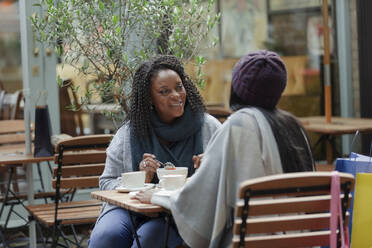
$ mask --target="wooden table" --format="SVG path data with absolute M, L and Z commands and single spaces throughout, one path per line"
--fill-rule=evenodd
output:
M 352 118 L 336 117 L 332 117 L 331 123 L 326 123 L 325 116 L 313 116 L 311 117 L 304 117 L 298 118 L 301 123 L 308 132 L 312 132 L 317 133 L 321 135 L 320 139 L 316 142 L 317 144 L 324 139 L 326 142 L 326 156 L 328 164 L 332 164 L 333 160 L 333 155 L 332 157 L 333 149 L 330 141 L 332 137 L 338 135 L 351 134 L 355 134 L 358 129 L 360 133 L 372 133 L 372 118 Z
M 24 143 L 19 145 L 12 145 L 0 146 L 0 164 L 10 166 L 22 164 L 26 165 L 27 167 L 26 179 L 27 183 L 27 199 L 29 204 L 32 204 L 34 200 L 34 189 L 32 168 L 30 165 L 33 163 L 52 161 L 54 160 L 54 156 L 48 157 L 35 157 L 31 154 L 29 155 L 25 154 L 25 147 Z M 36 236 L 35 221 L 31 221 L 29 226 L 30 246 L 32 248 L 36 247 Z
M 141 203 L 141 202 L 135 199 L 131 199 L 130 195 L 127 193 L 122 193 L 118 192 L 115 190 L 109 190 L 107 191 L 97 191 L 91 192 L 91 194 L 92 198 L 93 198 L 107 202 L 113 205 L 118 206 L 127 210 L 143 214 L 152 217 L 167 211 L 166 209 L 162 207 L 157 205 Z
M 141 203 L 141 202 L 135 199 L 131 199 L 130 193 L 121 193 L 114 190 L 110 190 L 108 191 L 97 191 L 91 192 L 91 196 L 96 199 L 104 201 L 116 206 L 118 206 L 127 210 L 129 214 L 133 229 L 137 245 L 140 248 L 141 246 L 137 234 L 135 224 L 133 218 L 132 212 L 139 213 L 151 217 L 156 217 L 162 214 L 166 214 L 167 219 L 171 213 L 163 207 L 157 205 Z M 169 221 L 167 221 L 168 225 L 166 235 L 166 240 L 165 244 L 167 245 L 169 226 Z
M 27 155 L 24 151 L 25 151 L 25 146 L 24 144 L 18 145 L 12 145 L 0 146 L 0 164 L 7 165 L 21 164 L 25 164 L 43 162 L 55 160 L 53 156 L 47 157 L 35 157 L 31 154 Z

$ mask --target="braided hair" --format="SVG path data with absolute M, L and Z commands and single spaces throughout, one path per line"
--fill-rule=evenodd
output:
M 199 92 L 186 73 L 182 64 L 175 56 L 169 55 L 163 55 L 154 58 L 151 60 L 147 61 L 140 66 L 135 73 L 132 85 L 132 94 L 129 114 L 127 120 L 129 123 L 132 135 L 139 137 L 146 137 L 150 135 L 151 127 L 151 113 L 152 111 L 150 102 L 151 96 L 151 84 L 152 80 L 157 74 L 160 71 L 169 69 L 175 71 L 181 79 L 186 92 L 186 104 L 189 104 L 193 113 L 201 113 L 205 112 L 205 106 Z

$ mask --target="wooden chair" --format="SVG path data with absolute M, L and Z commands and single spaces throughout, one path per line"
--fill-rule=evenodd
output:
M 75 136 L 80 135 L 84 135 L 84 128 L 82 118 L 82 112 L 78 98 L 75 92 L 72 87 L 72 80 L 65 80 L 62 87 L 59 87 L 59 100 L 60 104 L 61 126 L 61 132 L 75 137 Z M 77 109 L 76 111 L 67 108 L 74 103 Z M 79 129 L 79 135 L 77 132 L 77 126 Z
M 23 205 L 23 202 L 27 197 L 26 193 L 20 191 L 20 183 L 25 182 L 25 178 L 21 176 L 24 174 L 24 171 L 21 164 L 17 165 L 4 165 L 0 164 L 0 201 L 2 204 L 0 211 L 0 219 L 3 214 L 5 210 L 5 206 L 10 206 L 7 215 L 5 223 L 3 228 L 6 229 L 11 215 L 15 214 L 21 217 L 27 224 L 27 220 L 22 217 L 19 213 L 14 210 L 15 205 L 19 204 Z M 0 152 L 3 151 L 3 152 L 24 150 L 25 146 L 25 133 L 24 120 L 0 120 Z
M 7 228 L 11 215 L 14 214 L 22 218 L 27 224 L 28 220 L 23 218 L 21 214 L 14 210 L 15 205 L 20 205 L 24 206 L 23 202 L 28 198 L 25 189 L 26 184 L 25 173 L 25 169 L 23 168 L 23 164 L 5 165 L 0 165 L 0 201 L 2 204 L 0 211 L 0 219 L 4 212 L 5 206 L 9 206 L 9 208 L 4 226 L 3 227 L 5 230 Z M 25 151 L 25 128 L 24 120 L 0 120 L 0 151 L 5 153 L 12 152 L 16 154 Z M 46 202 L 48 198 L 53 198 L 56 194 L 53 192 L 46 192 L 44 186 L 43 178 L 41 172 L 40 165 L 37 164 L 38 173 L 42 189 L 42 190 L 34 195 L 35 199 L 44 199 Z M 31 126 L 31 131 L 34 129 Z
M 298 247 L 329 246 L 330 232 L 329 228 L 330 220 L 330 194 L 331 172 L 304 172 L 302 173 L 289 173 L 263 177 L 246 181 L 241 184 L 238 197 L 240 199 L 237 203 L 235 213 L 235 218 L 233 234 L 233 247 Z M 350 203 L 351 194 L 348 193 L 353 190 L 354 178 L 351 174 L 340 173 L 342 205 L 344 224 L 347 227 L 348 217 L 347 209 Z
M 52 247 L 56 247 L 59 237 L 62 237 L 67 247 L 71 243 L 79 247 L 83 239 L 79 241 L 75 234 L 73 240 L 69 239 L 64 235 L 63 226 L 71 226 L 73 235 L 75 232 L 75 225 L 88 224 L 94 224 L 99 215 L 100 209 L 102 203 L 97 200 L 91 200 L 64 202 L 60 202 L 59 196 L 61 189 L 67 189 L 98 188 L 99 184 L 99 176 L 103 173 L 106 156 L 106 150 L 112 138 L 112 135 L 90 135 L 88 136 L 80 136 L 61 141 L 55 146 L 55 163 L 59 166 L 53 170 L 53 179 L 52 184 L 55 190 L 57 196 L 55 202 L 50 204 L 32 205 L 27 207 L 30 214 L 40 224 L 48 230 L 53 228 L 52 239 L 53 242 Z M 49 240 L 43 238 L 44 246 Z
M 5 93 L 2 97 L 2 101 L 0 104 L 1 108 L 0 109 L 0 119 L 5 120 L 12 120 L 19 119 L 22 117 L 20 116 L 21 110 L 21 102 L 23 98 L 23 96 L 22 91 L 17 91 L 14 93 Z

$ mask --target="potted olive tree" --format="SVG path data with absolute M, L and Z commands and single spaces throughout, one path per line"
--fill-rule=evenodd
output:
M 40 0 L 40 4 L 35 4 L 42 8 L 43 16 L 33 15 L 31 19 L 36 37 L 38 41 L 55 48 L 63 63 L 67 63 L 73 66 L 86 75 L 93 75 L 97 79 L 91 87 L 83 93 L 80 100 L 82 104 L 88 103 L 94 94 L 101 96 L 102 101 L 120 104 L 122 108 L 121 117 L 129 111 L 130 87 L 131 80 L 137 67 L 145 60 L 157 54 L 173 54 L 186 63 L 193 62 L 197 68 L 197 76 L 194 80 L 199 86 L 203 86 L 203 82 L 201 66 L 205 63 L 205 59 L 198 55 L 201 42 L 218 21 L 219 16 L 215 14 L 215 0 L 85 0 Z M 210 39 L 209 45 L 216 44 L 216 39 Z M 78 85 L 74 90 L 79 91 Z

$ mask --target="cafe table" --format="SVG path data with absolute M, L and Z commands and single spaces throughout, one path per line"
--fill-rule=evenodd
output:
M 26 177 L 27 187 L 27 200 L 29 204 L 32 204 L 34 200 L 34 188 L 33 179 L 32 164 L 35 163 L 53 161 L 54 157 L 53 156 L 47 157 L 35 157 L 31 154 L 25 154 L 25 144 L 19 144 L 17 145 L 8 145 L 0 146 L 0 165 L 15 166 L 22 164 L 26 165 L 27 169 Z M 30 242 L 29 246 L 33 248 L 36 247 L 36 228 L 35 223 L 33 220 L 29 225 L 29 234 Z
M 107 202 L 113 205 L 118 206 L 127 210 L 130 216 L 130 218 L 137 245 L 139 247 L 141 247 L 139 241 L 136 230 L 136 227 L 133 218 L 134 213 L 145 215 L 151 217 L 156 217 L 164 215 L 167 221 L 167 228 L 165 236 L 165 245 L 167 245 L 168 235 L 170 224 L 170 211 L 158 205 L 142 203 L 136 199 L 132 199 L 130 193 L 123 193 L 116 190 L 109 190 L 105 191 L 95 191 L 90 193 L 92 198 Z
M 326 158 L 328 164 L 332 164 L 333 160 L 333 150 L 331 141 L 335 136 L 339 135 L 350 134 L 355 134 L 357 130 L 361 133 L 372 133 L 372 118 L 354 118 L 336 117 L 332 117 L 331 123 L 326 123 L 325 116 L 312 116 L 310 117 L 304 117 L 298 118 L 301 123 L 304 127 L 307 132 L 312 132 L 320 134 L 320 138 L 315 144 L 314 146 L 318 145 L 320 142 L 325 141 L 326 147 Z

